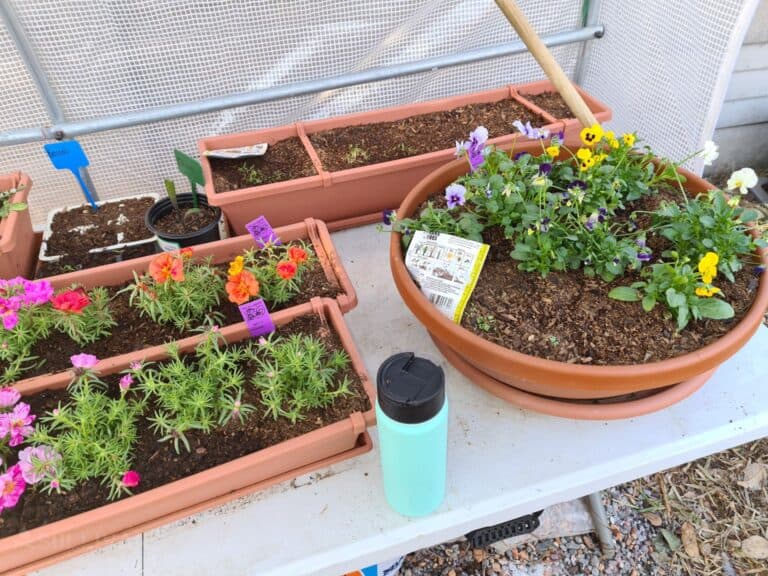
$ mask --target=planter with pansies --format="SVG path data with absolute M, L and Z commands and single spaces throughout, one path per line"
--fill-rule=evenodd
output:
M 0 529 L 0 573 L 23 573 L 116 539 L 126 537 L 307 471 L 370 449 L 366 428 L 374 423 L 372 386 L 335 300 L 315 298 L 309 303 L 274 313 L 275 332 L 255 340 L 244 323 L 222 328 L 213 326 L 195 337 L 138 351 L 104 367 L 91 353 L 72 354 L 68 381 L 23 383 L 0 390 Z
M 246 223 L 263 213 L 275 225 L 287 224 L 306 217 L 323 218 L 333 230 L 376 221 L 383 210 L 397 207 L 411 188 L 423 177 L 454 157 L 453 143 L 478 123 L 488 128 L 492 142 L 500 145 L 515 141 L 521 129 L 534 125 L 569 135 L 575 126 L 575 120 L 555 117 L 520 94 L 540 95 L 553 89 L 549 82 L 537 82 L 430 101 L 237 134 L 207 137 L 198 142 L 208 203 L 221 208 L 235 231 L 242 234 Z M 238 158 L 217 158 L 217 151 L 231 152 L 264 143 L 269 145 L 264 155 Z M 593 98 L 587 97 L 588 105 L 602 122 L 611 118 L 611 110 Z M 555 93 L 549 96 L 552 101 L 560 97 Z
M 0 278 L 11 278 L 17 276 L 27 276 L 33 273 L 36 253 L 36 243 L 28 206 L 28 198 L 32 185 L 30 177 L 20 172 L 0 175 Z
M 462 145 L 466 155 L 425 177 L 408 195 L 394 218 L 390 253 L 393 276 L 404 301 L 426 328 L 447 359 L 477 384 L 518 405 L 566 417 L 585 418 L 621 418 L 649 412 L 678 401 L 702 386 L 718 366 L 741 348 L 759 327 L 768 302 L 768 283 L 765 276 L 765 224 L 755 223 L 756 212 L 739 206 L 740 193 L 757 180 L 749 168 L 735 173 L 724 193 L 671 160 L 656 158 L 649 147 L 640 147 L 635 134 L 616 135 L 597 125 L 582 130 L 579 144 L 569 148 L 559 141 L 530 141 L 496 148 L 476 136 Z M 488 257 L 459 324 L 441 313 L 420 290 L 406 268 L 405 253 L 417 230 L 446 233 L 489 244 Z M 699 154 L 708 162 L 716 155 L 716 147 L 710 142 Z

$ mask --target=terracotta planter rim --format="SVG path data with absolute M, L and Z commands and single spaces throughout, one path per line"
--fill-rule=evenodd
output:
M 11 211 L 7 217 L 0 219 L 0 253 L 7 252 L 12 248 L 14 243 L 13 232 L 20 217 L 20 212 L 16 211 Z M 10 188 L 16 188 L 16 192 L 11 199 L 12 203 L 22 202 L 27 203 L 28 196 L 31 183 L 30 177 L 21 172 L 17 171 L 2 176 L 11 180 Z M 25 211 L 29 210 L 28 206 Z
M 652 376 L 657 380 L 658 387 L 682 380 L 674 377 L 682 372 L 695 370 L 699 373 L 714 367 L 729 357 L 749 339 L 759 326 L 768 303 L 768 281 L 765 274 L 761 275 L 758 291 L 749 311 L 732 329 L 719 339 L 697 350 L 673 358 L 643 364 L 597 365 L 570 364 L 537 357 L 512 350 L 486 340 L 457 324 L 441 314 L 420 291 L 408 273 L 403 260 L 400 233 L 393 233 L 390 242 L 390 260 L 394 281 L 404 301 L 421 322 L 442 341 L 459 339 L 470 352 L 492 356 L 497 362 L 504 362 L 521 369 L 542 374 L 548 379 L 563 378 L 585 382 L 590 381 L 592 386 L 599 387 L 601 383 L 611 379 L 623 379 L 638 382 Z M 466 166 L 465 160 L 456 160 L 436 170 L 419 182 L 406 198 L 398 211 L 398 218 L 409 217 L 420 202 L 415 202 L 414 198 L 419 198 L 428 190 L 434 191 L 436 184 Z M 687 170 L 681 169 L 681 173 L 687 177 L 687 186 L 696 185 L 710 189 L 711 185 Z M 768 249 L 759 250 L 762 261 L 767 262 Z M 522 146 L 537 150 L 538 143 L 525 142 Z M 663 374 L 668 374 L 672 379 L 663 379 Z

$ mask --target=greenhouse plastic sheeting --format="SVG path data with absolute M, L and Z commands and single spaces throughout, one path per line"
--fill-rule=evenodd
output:
M 321 0 L 311 3 L 294 1 L 150 0 L 127 2 L 116 0 L 2 0 L 14 9 L 68 120 L 73 121 L 302 81 L 513 41 L 518 39 L 492 0 Z M 604 39 L 593 42 L 584 77 L 586 87 L 615 108 L 618 125 L 639 130 L 663 151 L 676 152 L 702 140 L 702 119 L 717 101 L 716 83 L 727 66 L 722 51 L 739 32 L 734 26 L 752 0 L 619 2 L 603 2 L 597 18 L 609 31 Z M 196 141 L 203 136 L 234 132 L 446 96 L 541 78 L 543 74 L 531 56 L 524 54 L 302 97 L 79 137 L 91 161 L 90 171 L 100 199 L 163 189 L 162 178 L 173 177 L 182 191 L 188 186 L 175 169 L 173 148 L 197 155 Z M 0 130 L 49 125 L 53 123 L 6 29 L 0 25 Z M 0 171 L 22 169 L 33 177 L 32 214 L 40 224 L 50 208 L 83 201 L 71 174 L 53 170 L 39 143 L 0 148 Z M 547 1 L 521 0 L 519 4 L 541 36 L 580 28 L 582 21 L 582 0 Z M 574 75 L 583 45 L 573 44 L 552 50 L 567 74 Z

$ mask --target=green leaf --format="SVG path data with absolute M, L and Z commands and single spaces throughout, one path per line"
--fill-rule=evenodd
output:
M 685 295 L 677 291 L 673 288 L 668 288 L 665 293 L 667 301 L 670 307 L 677 308 L 686 305 L 686 299 Z
M 710 216 L 705 214 L 705 215 L 700 215 L 699 220 L 704 227 L 709 228 L 713 227 L 715 223 L 715 219 Z
M 10 211 L 19 211 L 24 210 L 29 206 L 25 203 L 21 202 L 19 203 L 11 203 L 9 206 Z
M 663 528 L 660 531 L 670 549 L 670 550 L 674 551 L 681 547 L 681 541 L 674 533 L 667 529 Z
M 757 220 L 760 216 L 759 212 L 753 209 L 745 209 L 739 216 L 740 220 L 745 223 L 750 222 Z
M 608 295 L 610 298 L 622 301 L 631 302 L 635 302 L 640 300 L 640 296 L 639 291 L 635 289 L 628 286 L 620 286 L 611 290 Z
M 683 330 L 687 324 L 690 318 L 689 309 L 687 305 L 684 305 L 677 308 L 677 325 L 678 331 Z
M 655 307 L 656 301 L 654 297 L 650 295 L 646 295 L 642 300 L 642 306 L 645 311 L 649 312 Z
M 702 317 L 718 320 L 732 318 L 734 315 L 734 311 L 730 304 L 723 300 L 716 298 L 711 298 L 701 301 L 697 306 L 698 310 Z
M 713 249 L 714 247 L 714 243 L 711 239 L 707 238 L 703 239 L 702 238 L 702 242 L 703 246 L 709 249 Z

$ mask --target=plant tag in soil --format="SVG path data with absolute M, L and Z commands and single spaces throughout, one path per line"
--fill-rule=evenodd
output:
M 281 245 L 281 241 L 267 220 L 264 216 L 261 216 L 256 219 L 246 224 L 246 228 L 252 236 L 258 247 L 262 248 L 267 244 Z
M 466 305 L 475 287 L 489 250 L 489 245 L 447 234 L 416 231 L 407 252 L 405 262 L 408 271 L 420 287 L 423 294 L 445 315 L 457 323 L 461 321 Z
M 60 141 L 43 145 L 44 149 L 55 168 L 59 170 L 70 170 L 78 182 L 86 199 L 95 211 L 98 209 L 92 194 L 82 176 L 80 170 L 89 166 L 89 161 L 79 142 L 75 140 Z
M 175 148 L 174 153 L 179 172 L 189 179 L 193 193 L 195 190 L 195 185 L 204 186 L 204 181 L 202 167 L 200 163 L 195 159 Z
M 258 299 L 239 306 L 239 309 L 252 337 L 256 337 L 273 332 L 275 330 L 275 326 L 270 316 L 265 303 L 263 299 Z
M 268 143 L 261 143 L 255 145 L 215 150 L 205 151 L 204 155 L 211 157 L 227 159 L 233 159 L 264 156 L 268 148 Z

